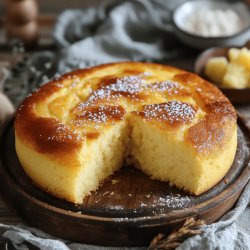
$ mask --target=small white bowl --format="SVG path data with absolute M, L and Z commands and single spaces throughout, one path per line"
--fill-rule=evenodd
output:
M 172 16 L 172 20 L 175 28 L 175 32 L 179 39 L 186 44 L 192 47 L 201 49 L 205 49 L 210 47 L 225 46 L 240 46 L 246 42 L 250 37 L 250 12 L 247 6 L 241 2 L 235 3 L 230 3 L 221 1 L 201 0 L 195 0 L 186 2 L 178 6 L 174 11 Z M 229 36 L 209 37 L 200 36 L 195 34 L 190 33 L 185 30 L 185 23 L 187 19 L 191 14 L 196 12 L 200 9 L 206 7 L 213 9 L 219 9 L 221 10 L 230 9 L 236 12 L 242 20 L 243 24 L 243 29 L 237 33 Z

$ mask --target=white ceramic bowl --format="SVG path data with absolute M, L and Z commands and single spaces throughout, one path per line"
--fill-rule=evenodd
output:
M 222 1 L 208 0 L 195 0 L 186 2 L 180 5 L 175 9 L 173 13 L 172 18 L 174 25 L 176 34 L 181 41 L 190 46 L 201 49 L 205 49 L 210 47 L 225 46 L 240 46 L 246 43 L 246 41 L 250 39 L 250 12 L 248 7 L 244 4 L 240 2 L 234 3 L 230 3 Z M 193 13 L 195 14 L 199 9 L 206 7 L 213 9 L 219 9 L 223 10 L 227 9 L 231 9 L 239 15 L 242 20 L 243 24 L 243 29 L 237 33 L 233 35 L 228 36 L 210 37 L 206 37 L 193 34 L 189 33 L 185 28 L 185 23 L 188 17 Z

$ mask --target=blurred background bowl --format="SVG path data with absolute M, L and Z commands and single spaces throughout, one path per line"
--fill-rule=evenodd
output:
M 194 69 L 195 72 L 203 78 L 211 82 L 211 80 L 204 74 L 204 70 L 206 63 L 207 65 L 208 60 L 214 57 L 218 57 L 222 56 L 228 58 L 228 51 L 231 47 L 218 47 L 216 48 L 211 48 L 207 50 L 206 50 L 202 53 L 200 55 L 195 62 Z M 250 103 L 250 88 L 241 89 L 229 88 L 225 88 L 215 83 L 214 83 L 216 86 L 220 88 L 223 93 L 227 96 L 232 103 L 237 104 L 245 104 Z M 247 47 L 249 50 L 250 48 L 250 39 L 243 47 Z M 238 48 L 242 48 L 242 47 L 238 47 Z
M 225 46 L 240 46 L 244 44 L 250 37 L 250 11 L 247 5 L 241 2 L 232 3 L 221 1 L 213 1 L 205 0 L 201 1 L 197 0 L 186 2 L 178 6 L 174 11 L 172 16 L 172 20 L 175 28 L 175 32 L 178 38 L 184 43 L 192 47 L 200 49 L 205 49 L 210 47 Z M 225 10 L 230 9 L 237 13 L 241 20 L 243 24 L 243 29 L 233 35 L 225 36 L 207 37 L 194 34 L 187 31 L 185 24 L 190 15 L 194 15 L 202 8 L 208 8 L 214 10 L 214 9 Z

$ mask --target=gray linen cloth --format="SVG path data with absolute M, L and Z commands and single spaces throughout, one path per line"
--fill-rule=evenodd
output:
M 161 61 L 181 55 L 185 52 L 180 48 L 178 43 L 173 35 L 173 31 L 170 19 L 171 11 L 176 5 L 183 1 L 157 0 L 133 0 L 135 1 L 117 2 L 105 8 L 78 10 L 70 10 L 66 11 L 61 14 L 55 27 L 54 36 L 58 44 L 61 48 L 57 55 L 52 55 L 58 66 L 58 71 L 62 73 L 80 67 L 85 67 L 102 63 L 125 60 L 154 61 Z M 237 203 L 235 208 L 228 213 L 218 222 L 211 225 L 203 226 L 203 232 L 199 235 L 192 237 L 183 242 L 177 249 L 181 250 L 188 249 L 250 249 L 250 209 L 247 207 L 250 201 L 250 182 L 245 189 Z M 12 242 L 16 249 L 27 250 L 31 244 L 39 249 L 52 250 L 66 250 L 70 249 L 74 250 L 89 249 L 127 249 L 125 248 L 118 248 L 94 246 L 69 242 L 62 239 L 58 239 L 39 230 L 25 225 L 12 226 L 0 224 L 0 228 L 3 232 L 2 236 Z M 10 88 L 9 93 L 12 100 L 25 97 L 13 93 Z M 22 95 L 30 91 L 30 87 L 26 85 L 22 85 L 26 88 Z M 131 248 L 134 249 L 146 249 L 144 248 Z M 17 80 L 14 84 L 18 84 Z
M 66 10 L 60 15 L 54 31 L 54 37 L 56 41 L 62 48 L 58 65 L 60 73 L 78 68 L 109 62 L 133 60 L 131 61 L 144 61 L 148 60 L 159 61 L 174 58 L 182 53 L 181 45 L 173 35 L 173 28 L 171 24 L 171 12 L 176 5 L 184 0 L 178 0 L 174 1 L 164 0 L 135 0 L 118 3 L 122 1 L 116 2 L 105 8 L 78 10 Z

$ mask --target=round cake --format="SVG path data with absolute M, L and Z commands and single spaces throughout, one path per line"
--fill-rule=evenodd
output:
M 71 202 L 80 204 L 90 192 L 96 190 L 102 181 L 120 168 L 126 162 L 140 169 L 151 178 L 167 182 L 194 195 L 198 195 L 206 191 L 218 183 L 225 175 L 233 162 L 237 145 L 237 132 L 236 113 L 233 107 L 226 97 L 213 85 L 194 74 L 169 66 L 149 63 L 129 62 L 123 62 L 104 65 L 72 72 L 64 75 L 44 85 L 26 98 L 18 110 L 15 121 L 16 152 L 25 172 L 38 187 L 54 196 Z

